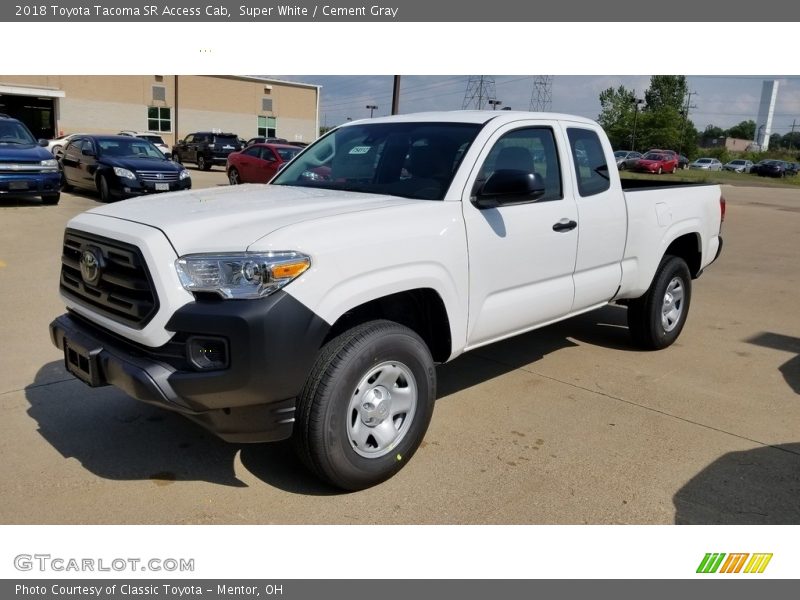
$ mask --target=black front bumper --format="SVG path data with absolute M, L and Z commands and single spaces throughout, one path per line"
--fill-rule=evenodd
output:
M 177 332 L 171 341 L 160 348 L 150 348 L 135 344 L 72 313 L 60 316 L 49 325 L 52 342 L 64 352 L 67 370 L 92 387 L 113 385 L 136 399 L 180 413 L 201 424 L 227 441 L 240 442 L 274 441 L 288 438 L 292 433 L 295 403 L 329 328 L 328 324 L 287 293 L 279 292 L 265 299 L 244 301 L 209 300 L 190 303 L 177 311 L 167 325 L 168 330 Z M 201 371 L 196 369 L 185 355 L 187 339 L 199 336 L 223 337 L 227 342 L 228 366 L 221 370 Z

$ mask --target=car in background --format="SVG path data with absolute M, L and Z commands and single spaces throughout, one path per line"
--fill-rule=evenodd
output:
M 800 170 L 800 163 L 792 162 L 786 162 L 785 172 L 785 176 L 796 176 Z
M 629 167 L 631 161 L 641 158 L 642 154 L 638 152 L 632 151 L 615 151 L 614 155 L 616 162 L 617 168 L 620 170 L 624 170 Z
M 214 164 L 225 165 L 229 154 L 240 151 L 242 146 L 237 135 L 232 133 L 204 132 L 196 132 L 188 135 L 173 148 L 173 160 L 180 163 L 189 162 L 194 162 L 200 170 L 210 170 Z
M 66 147 L 61 162 L 63 173 L 63 190 L 68 191 L 74 187 L 99 192 L 102 202 L 154 193 L 191 189 L 191 179 L 189 173 L 180 165 L 167 159 L 161 150 L 148 141 L 137 137 L 123 136 L 84 135 L 73 138 Z
M 55 205 L 59 202 L 61 177 L 57 161 L 46 148 L 47 140 L 37 140 L 23 122 L 0 113 L 0 195 L 39 196 L 43 204 Z
M 302 149 L 288 144 L 276 144 L 256 143 L 239 152 L 231 153 L 228 157 L 226 170 L 230 184 L 235 185 L 243 183 L 268 183 L 280 169 L 302 151 Z
M 773 159 L 766 159 L 761 161 L 752 167 L 751 172 L 760 176 L 775 177 L 777 178 L 786 176 L 786 164 L 784 161 Z
M 753 166 L 753 162 L 748 160 L 740 159 L 735 159 L 723 165 L 722 169 L 726 171 L 730 171 L 740 173 L 750 173 Z
M 690 161 L 687 157 L 683 155 L 679 155 L 678 158 L 678 168 L 683 170 L 688 169 L 688 168 Z
M 257 136 L 248 140 L 244 146 L 246 147 L 250 146 L 254 144 L 273 143 L 278 144 L 286 144 L 287 140 L 283 138 L 271 137 Z
M 149 132 L 140 132 L 129 130 L 124 130 L 119 132 L 119 135 L 123 135 L 141 138 L 149 141 L 160 150 L 162 151 L 166 158 L 171 158 L 172 153 L 168 145 L 164 141 L 160 134 Z
M 719 160 L 715 158 L 704 157 L 702 158 L 697 158 L 694 162 L 690 163 L 689 168 L 695 170 L 722 171 L 722 164 Z
M 643 155 L 641 159 L 634 160 L 629 168 L 634 171 L 651 173 L 655 174 L 670 173 L 675 173 L 677 169 L 678 161 L 676 152 L 671 154 L 652 151 Z
M 48 141 L 47 148 L 56 159 L 60 159 L 61 155 L 63 154 L 63 150 L 70 141 L 77 136 L 86 135 L 82 133 L 74 133 L 72 134 L 63 135 Z

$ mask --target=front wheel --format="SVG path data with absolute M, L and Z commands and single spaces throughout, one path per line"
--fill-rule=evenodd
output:
M 649 289 L 643 296 L 630 302 L 628 309 L 628 325 L 634 343 L 644 349 L 653 350 L 666 348 L 674 342 L 680 334 L 687 318 L 691 297 L 691 275 L 685 261 L 678 257 L 668 255 L 663 258 Z
M 377 484 L 393 476 L 405 465 L 420 445 L 432 416 L 435 398 L 436 379 L 433 361 L 426 343 L 413 331 L 394 322 L 379 320 L 358 326 L 331 340 L 322 350 L 310 374 L 297 405 L 293 441 L 299 457 L 315 474 L 332 485 L 347 490 L 361 490 Z
M 100 195 L 101 201 L 105 203 L 111 202 L 113 199 L 108 181 L 104 175 L 99 176 L 97 184 Z
M 60 193 L 56 192 L 56 193 L 45 194 L 41 196 L 42 204 L 47 205 L 57 205 L 60 199 Z
M 659 175 L 663 174 L 662 173 L 662 169 L 663 168 L 659 167 L 657 173 Z
M 235 167 L 230 169 L 228 173 L 228 177 L 230 185 L 237 185 L 241 183 L 240 176 L 238 171 Z

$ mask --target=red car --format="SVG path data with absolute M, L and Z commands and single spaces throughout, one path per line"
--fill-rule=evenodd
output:
M 676 172 L 678 165 L 678 157 L 672 154 L 653 152 L 649 152 L 632 164 L 632 170 L 643 172 L 660 174 L 665 172 L 672 173 Z
M 232 153 L 228 156 L 226 170 L 230 184 L 235 185 L 243 183 L 266 183 L 271 180 L 282 166 L 303 150 L 299 147 L 285 144 L 256 143 L 239 152 Z

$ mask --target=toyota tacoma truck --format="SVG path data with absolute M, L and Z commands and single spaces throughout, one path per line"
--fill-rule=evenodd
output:
M 71 219 L 64 234 L 60 291 L 68 311 L 49 325 L 53 343 L 63 351 L 66 369 L 90 386 L 114 385 L 136 399 L 184 414 L 229 441 L 240 443 L 292 439 L 302 461 L 322 479 L 345 490 L 363 489 L 391 477 L 414 455 L 429 425 L 436 395 L 436 364 L 451 361 L 462 353 L 614 302 L 626 305 L 632 342 L 645 349 L 663 349 L 675 341 L 687 321 L 693 280 L 720 254 L 725 203 L 718 186 L 620 180 L 609 142 L 599 124 L 583 118 L 549 113 L 459 111 L 378 118 L 341 125 L 307 148 L 265 185 L 246 185 L 176 192 L 98 207 Z

